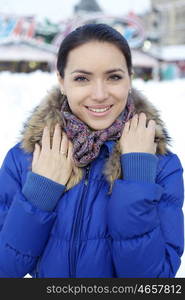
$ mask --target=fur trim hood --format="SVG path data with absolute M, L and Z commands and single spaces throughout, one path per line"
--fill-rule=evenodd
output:
M 47 125 L 50 129 L 51 134 L 51 138 L 52 138 L 54 130 L 56 123 L 59 123 L 63 128 L 63 121 L 61 115 L 61 106 L 65 96 L 62 95 L 58 86 L 54 86 L 48 93 L 37 107 L 33 111 L 28 119 L 25 123 L 23 129 L 21 133 L 21 148 L 26 152 L 33 152 L 34 150 L 35 143 L 41 144 L 41 140 L 44 127 Z M 155 139 L 157 143 L 157 154 L 166 154 L 168 150 L 167 147 L 169 143 L 170 139 L 166 130 L 163 122 L 160 118 L 158 110 L 136 89 L 132 88 L 131 96 L 134 100 L 136 111 L 137 113 L 144 112 L 146 115 L 148 120 L 152 119 L 155 120 L 157 125 Z M 111 155 L 107 161 L 105 165 L 104 173 L 107 179 L 112 184 L 116 178 L 121 178 L 120 154 L 119 143 L 117 142 L 115 146 Z M 82 176 L 82 168 L 74 167 L 73 174 L 73 180 L 69 180 L 67 185 L 67 189 L 78 183 Z

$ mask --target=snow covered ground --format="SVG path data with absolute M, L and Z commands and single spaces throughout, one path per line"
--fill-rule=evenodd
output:
M 18 141 L 23 122 L 27 119 L 31 111 L 40 101 L 52 86 L 58 82 L 55 74 L 44 73 L 37 71 L 38 72 L 27 74 L 11 74 L 8 72 L 1 72 L 0 75 L 0 138 L 1 142 L 0 153 L 0 166 L 7 151 Z M 172 81 L 156 82 L 153 81 L 145 82 L 141 80 L 134 80 L 133 85 L 145 94 L 150 100 L 159 110 L 171 137 L 172 137 L 172 143 L 171 150 L 178 155 L 185 169 L 185 139 L 183 135 L 184 127 L 183 120 L 185 117 L 185 78 Z M 185 277 L 185 255 L 184 253 L 181 266 L 177 274 L 177 277 Z

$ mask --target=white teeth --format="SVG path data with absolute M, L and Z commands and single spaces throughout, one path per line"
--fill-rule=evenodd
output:
M 104 112 L 110 109 L 110 105 L 109 107 L 101 109 L 95 109 L 88 107 L 89 110 L 95 112 Z

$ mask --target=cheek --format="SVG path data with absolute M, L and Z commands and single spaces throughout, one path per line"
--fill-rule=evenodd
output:
M 122 92 L 117 94 L 117 97 L 116 97 L 118 101 L 116 106 L 117 112 L 118 114 L 125 109 L 127 103 L 128 93 L 127 91 L 123 90 L 122 91 Z
M 117 97 L 117 99 L 119 99 L 120 106 L 121 105 L 124 107 L 126 105 L 128 97 L 128 90 L 124 90 L 126 89 L 122 90 L 121 93 L 120 91 Z
M 80 99 L 79 101 L 80 97 L 79 99 L 76 94 L 71 94 L 67 96 L 68 103 L 70 108 L 73 113 L 74 114 L 79 116 L 81 112 Z
M 66 93 L 68 101 L 70 108 L 76 111 L 77 109 L 78 111 L 80 110 L 83 103 L 88 96 L 87 89 L 81 88 L 82 87 L 75 88 L 77 87 L 71 87 L 66 90 Z
M 73 99 L 70 99 L 70 101 L 68 98 L 68 103 L 70 108 L 73 113 L 75 113 L 77 109 L 77 105 L 74 100 L 73 102 Z

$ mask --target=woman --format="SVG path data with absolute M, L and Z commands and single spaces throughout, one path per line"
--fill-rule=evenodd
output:
M 63 41 L 58 52 L 57 69 L 59 83 L 35 110 L 24 127 L 22 140 L 7 153 L 0 172 L 1 212 L 0 255 L 0 277 L 22 277 L 29 273 L 34 277 L 151 277 L 174 277 L 180 265 L 180 258 L 183 252 L 183 191 L 182 166 L 177 156 L 167 149 L 169 138 L 157 111 L 150 103 L 131 86 L 132 65 L 130 49 L 122 35 L 108 25 L 102 24 L 89 24 L 78 28 L 67 36 Z

